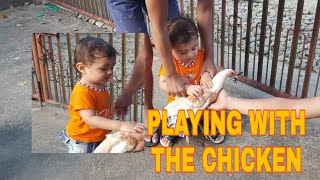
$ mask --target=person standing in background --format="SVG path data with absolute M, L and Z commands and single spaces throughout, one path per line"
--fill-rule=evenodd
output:
M 166 85 L 168 88 L 168 94 L 175 96 L 187 96 L 185 84 L 188 84 L 188 80 L 178 75 L 175 69 L 172 56 L 168 33 L 166 27 L 167 20 L 179 16 L 180 14 L 177 0 L 165 0 L 161 1 L 149 0 L 134 0 L 130 1 L 122 0 L 106 0 L 107 6 L 115 25 L 116 32 L 127 33 L 144 33 L 142 48 L 137 55 L 132 75 L 129 81 L 126 85 L 122 93 L 115 103 L 115 113 L 121 116 L 125 115 L 129 106 L 132 104 L 132 95 L 145 83 L 145 112 L 147 113 L 148 109 L 153 109 L 152 96 L 153 80 L 152 73 L 153 51 L 149 33 L 148 33 L 143 11 L 148 15 L 153 41 L 161 62 L 166 72 Z M 205 58 L 202 72 L 208 71 L 211 77 L 215 76 L 216 70 L 213 61 L 213 35 L 212 31 L 213 23 L 213 1 L 203 0 L 198 0 L 197 7 L 197 23 L 204 51 Z M 159 143 L 159 134 L 155 132 L 152 138 L 145 133 L 145 146 L 153 146 Z M 144 121 L 145 127 L 147 127 L 147 120 Z

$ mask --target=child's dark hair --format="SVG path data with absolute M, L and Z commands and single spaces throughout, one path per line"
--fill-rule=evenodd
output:
M 198 30 L 193 20 L 187 16 L 179 16 L 175 18 L 169 20 L 167 24 L 167 28 L 169 33 L 169 36 L 171 47 L 175 47 L 178 44 L 183 44 L 187 43 L 191 40 L 198 37 Z
M 100 38 L 88 37 L 87 37 L 80 40 L 75 49 L 74 56 L 74 60 L 75 64 L 81 62 L 84 64 L 89 65 L 94 62 L 95 58 L 106 57 L 115 57 L 118 53 L 113 47 L 104 40 Z

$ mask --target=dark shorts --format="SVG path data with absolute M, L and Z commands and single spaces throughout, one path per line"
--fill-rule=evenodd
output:
M 148 33 L 147 28 L 144 17 L 143 10 L 146 14 L 147 12 L 146 7 L 145 0 L 106 0 L 108 10 L 113 20 L 115 27 L 115 31 L 117 32 L 126 33 Z M 168 0 L 168 19 L 170 19 L 179 16 L 180 14 L 177 0 Z M 158 0 L 156 1 L 160 1 L 162 0 Z

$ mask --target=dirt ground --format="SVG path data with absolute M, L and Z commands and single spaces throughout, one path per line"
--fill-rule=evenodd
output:
M 7 21 L 0 21 L 0 64 L 1 90 L 0 97 L 1 101 L 0 110 L 0 144 L 1 148 L 0 155 L 0 169 L 1 179 L 129 179 L 203 179 L 207 178 L 216 179 L 318 179 L 318 171 L 320 163 L 319 143 L 320 137 L 320 119 L 308 120 L 306 126 L 306 137 L 278 136 L 252 137 L 249 133 L 249 124 L 247 118 L 243 117 L 243 137 L 228 137 L 223 146 L 237 146 L 241 147 L 250 146 L 301 146 L 303 157 L 302 173 L 298 174 L 294 173 L 279 174 L 255 173 L 249 174 L 243 173 L 206 173 L 202 170 L 201 155 L 204 146 L 211 145 L 204 137 L 192 137 L 190 143 L 196 147 L 195 162 L 196 170 L 194 174 L 173 173 L 169 174 L 163 172 L 159 174 L 154 174 L 154 159 L 148 148 L 145 152 L 116 155 L 92 154 L 67 154 L 64 145 L 58 140 L 58 136 L 68 119 L 68 113 L 59 107 L 52 105 L 46 105 L 40 109 L 37 101 L 31 102 L 31 32 L 70 32 L 76 29 L 82 32 L 102 32 L 106 31 L 73 17 L 65 14 L 44 9 L 40 6 L 29 6 L 0 11 L 9 15 L 15 12 Z M 225 89 L 234 96 L 246 98 L 260 98 L 271 96 L 240 83 L 235 84 L 228 80 Z M 154 102 L 156 108 L 161 108 L 165 106 L 164 94 L 159 91 L 157 80 L 155 75 Z M 160 60 L 156 59 L 153 71 L 157 74 Z M 42 13 L 46 16 L 42 18 L 36 17 L 37 13 Z M 186 145 L 185 141 L 179 141 L 177 145 Z M 19 82 L 26 85 L 18 86 Z M 279 129 L 278 122 L 275 129 Z M 45 24 L 39 23 L 45 20 Z M 22 23 L 22 27 L 16 25 Z

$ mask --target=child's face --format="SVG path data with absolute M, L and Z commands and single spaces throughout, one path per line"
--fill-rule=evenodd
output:
M 113 68 L 115 64 L 116 60 L 116 57 L 103 57 L 99 58 L 96 58 L 92 64 L 84 66 L 84 73 L 82 73 L 82 76 L 85 76 L 86 80 L 90 81 L 91 83 L 98 84 L 102 82 L 104 82 L 111 81 L 113 77 Z
M 184 44 L 179 44 L 172 48 L 172 53 L 175 58 L 181 62 L 185 64 L 190 64 L 195 57 L 198 51 L 198 38 L 195 38 Z

